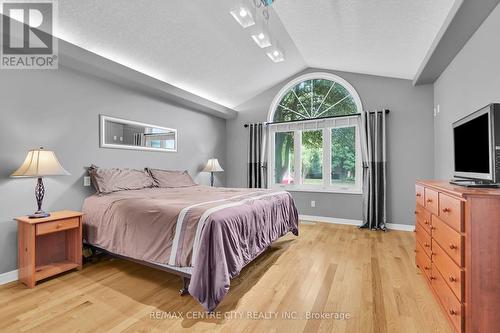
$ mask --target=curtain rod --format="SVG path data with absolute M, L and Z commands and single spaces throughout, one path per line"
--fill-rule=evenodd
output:
M 292 123 L 305 121 L 312 120 L 331 119 L 334 118 L 343 118 L 355 116 L 360 116 L 361 114 L 362 113 L 358 113 L 354 114 L 346 115 L 341 115 L 324 117 L 302 120 L 283 121 L 273 122 L 265 122 L 262 124 L 267 125 L 285 123 Z M 390 110 L 386 109 L 384 109 L 385 113 L 388 114 L 390 113 Z M 380 111 L 369 111 L 370 115 Z M 249 127 L 249 124 L 244 124 L 245 128 Z

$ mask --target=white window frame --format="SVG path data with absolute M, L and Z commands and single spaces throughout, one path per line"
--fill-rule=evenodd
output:
M 283 189 L 291 191 L 310 192 L 345 193 L 350 194 L 362 194 L 362 161 L 360 141 L 359 116 L 354 115 L 327 120 L 314 119 L 284 123 L 277 125 L 270 125 L 268 142 L 269 146 L 268 153 L 268 182 L 270 188 Z M 356 161 L 355 176 L 356 182 L 354 186 L 342 186 L 331 183 L 331 129 L 341 127 L 355 127 L 356 131 Z M 312 185 L 302 184 L 302 158 L 301 154 L 302 144 L 301 136 L 303 131 L 310 130 L 323 130 L 323 185 Z M 294 132 L 294 184 L 287 185 L 283 184 L 275 184 L 275 153 L 274 149 L 275 141 L 275 133 L 280 132 Z M 274 116 L 278 106 L 285 94 L 296 85 L 304 81 L 315 79 L 324 79 L 336 82 L 341 85 L 350 93 L 357 107 L 357 114 L 363 110 L 360 97 L 352 85 L 342 78 L 334 74 L 319 72 L 305 74 L 296 78 L 285 85 L 275 97 L 271 105 L 268 115 L 268 122 L 273 122 Z M 311 127 L 311 123 L 316 124 L 317 128 Z M 337 122 L 344 122 L 344 124 L 337 124 Z

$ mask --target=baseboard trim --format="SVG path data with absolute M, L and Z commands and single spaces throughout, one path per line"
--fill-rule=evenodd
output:
M 363 224 L 362 220 L 336 218 L 320 216 L 304 215 L 299 215 L 299 219 L 301 220 L 313 222 L 319 222 L 337 224 L 348 225 L 359 226 Z M 387 228 L 392 230 L 405 231 L 413 232 L 415 228 L 413 225 L 397 224 L 391 223 L 387 223 Z
M 16 281 L 18 280 L 18 270 L 15 270 L 11 271 L 0 274 L 0 285 L 1 285 Z
M 415 226 L 414 225 L 398 224 L 391 223 L 387 223 L 387 228 L 393 230 L 403 231 L 412 232 L 415 230 Z

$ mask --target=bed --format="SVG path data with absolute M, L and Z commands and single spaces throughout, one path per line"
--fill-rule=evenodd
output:
M 190 293 L 207 311 L 213 311 L 229 291 L 230 280 L 239 275 L 241 269 L 268 248 L 272 242 L 290 232 L 298 237 L 298 214 L 292 198 L 288 192 L 263 189 L 245 189 L 217 188 L 197 185 L 180 188 L 146 188 L 135 190 L 119 191 L 103 195 L 92 195 L 85 200 L 83 207 L 84 238 L 86 243 L 118 256 L 180 275 L 184 282 L 182 293 Z

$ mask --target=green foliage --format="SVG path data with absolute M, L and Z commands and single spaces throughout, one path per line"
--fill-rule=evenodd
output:
M 274 121 L 283 121 L 302 120 L 341 115 L 347 115 L 357 113 L 357 109 L 353 99 L 347 90 L 340 84 L 329 80 L 321 79 L 314 79 L 301 82 L 288 91 L 281 100 L 274 115 Z
M 275 167 L 276 171 L 275 176 L 275 183 L 281 183 L 281 181 L 287 172 L 289 168 L 293 169 L 294 150 L 293 137 L 293 132 L 281 132 L 275 134 Z
M 336 128 L 332 129 L 332 136 L 331 140 L 332 148 L 332 168 L 335 179 L 338 173 L 338 179 L 343 181 L 348 180 L 354 180 L 356 159 L 355 138 L 355 127 L 345 127 L 343 128 Z
M 323 143 L 323 136 L 322 130 L 317 130 L 313 131 L 302 131 L 302 179 L 310 178 L 314 179 L 318 178 L 322 178 L 322 165 Z

